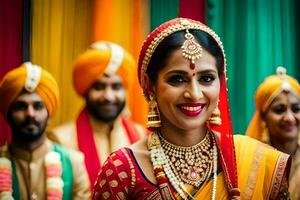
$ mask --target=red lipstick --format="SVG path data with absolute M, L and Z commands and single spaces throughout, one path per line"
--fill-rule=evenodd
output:
M 187 116 L 191 117 L 195 117 L 199 115 L 202 111 L 204 107 L 207 104 L 205 103 L 183 103 L 181 104 L 177 104 L 177 106 L 180 110 L 181 112 Z

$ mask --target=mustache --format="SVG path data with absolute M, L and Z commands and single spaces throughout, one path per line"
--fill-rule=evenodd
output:
M 22 126 L 26 126 L 32 124 L 37 125 L 35 126 L 40 126 L 40 123 L 33 118 L 28 118 L 20 125 Z
M 99 106 L 108 105 L 119 105 L 117 104 L 119 103 L 110 101 L 104 100 L 102 101 L 96 101 L 95 104 Z

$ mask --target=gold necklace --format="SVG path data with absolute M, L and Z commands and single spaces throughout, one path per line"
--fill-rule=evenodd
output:
M 170 165 L 175 174 L 180 177 L 181 180 L 186 183 L 192 185 L 196 187 L 200 187 L 202 183 L 208 179 L 212 173 L 213 167 L 213 145 L 214 141 L 211 134 L 208 132 L 202 141 L 195 145 L 188 147 L 179 146 L 172 144 L 165 139 L 159 134 L 161 142 L 161 146 L 166 155 L 169 159 L 171 161 Z

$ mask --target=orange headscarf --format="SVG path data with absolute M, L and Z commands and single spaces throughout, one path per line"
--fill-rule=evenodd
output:
M 133 85 L 136 66 L 136 63 L 131 54 L 118 45 L 110 42 L 101 41 L 103 42 L 97 42 L 91 45 L 91 48 L 84 52 L 75 62 L 73 74 L 73 80 L 75 89 L 79 95 L 84 96 L 90 87 L 104 74 L 110 75 L 111 74 L 116 74 L 120 76 L 123 80 L 124 85 L 127 90 L 131 90 Z
M 49 115 L 51 118 L 56 111 L 58 106 L 59 100 L 59 91 L 58 86 L 54 78 L 50 73 L 36 65 L 32 65 L 30 62 L 26 62 L 19 67 L 12 70 L 7 73 L 3 78 L 0 84 L 0 97 L 1 99 L 0 110 L 5 117 L 9 108 L 11 104 L 22 91 L 25 90 L 29 92 L 35 92 L 39 94 L 43 100 L 45 104 Z
M 266 78 L 261 84 L 258 88 L 255 95 L 255 100 L 256 110 L 254 115 L 247 129 L 246 134 L 251 137 L 259 140 L 268 143 L 267 138 L 265 138 L 263 134 L 265 126 L 261 114 L 265 112 L 275 98 L 283 91 L 289 91 L 294 93 L 300 97 L 300 86 L 297 80 L 287 75 L 285 68 L 281 67 L 277 67 L 277 75 L 272 75 Z

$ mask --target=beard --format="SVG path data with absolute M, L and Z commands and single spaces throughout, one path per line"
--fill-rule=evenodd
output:
M 19 141 L 25 143 L 30 143 L 36 141 L 41 138 L 44 133 L 47 126 L 48 117 L 46 121 L 39 122 L 32 118 L 26 118 L 22 123 L 18 124 L 12 119 L 8 117 L 8 121 L 10 125 L 12 133 L 12 139 L 16 141 Z
M 101 101 L 103 102 L 98 101 L 96 102 L 92 102 L 87 100 L 86 102 L 86 106 L 89 113 L 95 118 L 100 121 L 102 121 L 108 123 L 112 122 L 117 118 L 124 108 L 125 106 L 125 101 L 117 102 Z

